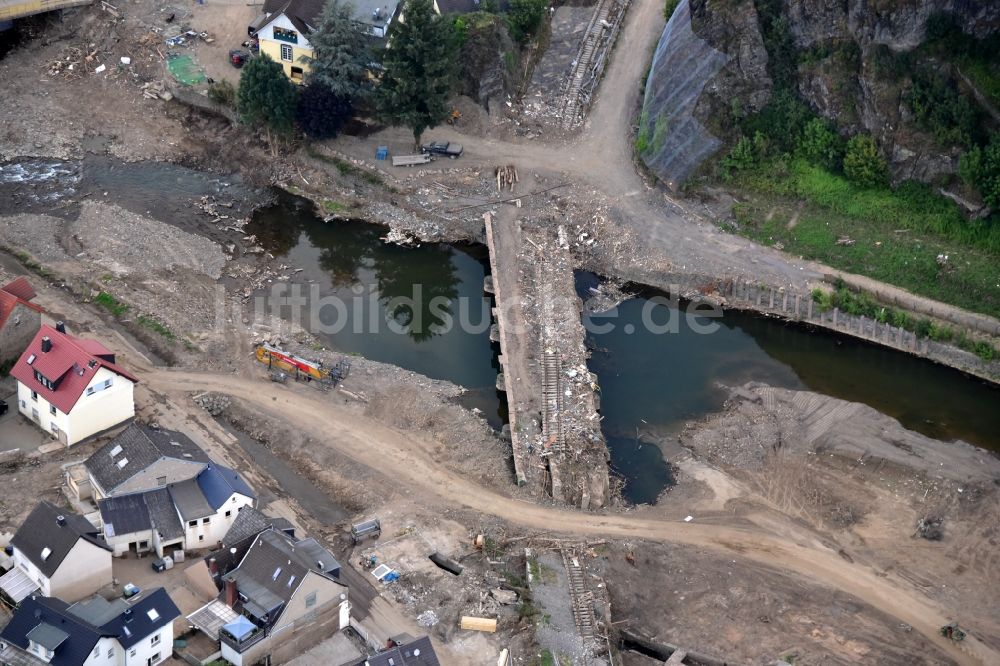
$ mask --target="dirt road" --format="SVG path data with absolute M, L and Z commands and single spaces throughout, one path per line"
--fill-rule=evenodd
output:
M 575 534 L 653 540 L 709 548 L 788 571 L 846 593 L 913 627 L 957 663 L 1000 664 L 1000 653 L 970 636 L 960 647 L 939 637 L 938 629 L 955 615 L 915 591 L 912 585 L 895 576 L 846 559 L 819 541 L 791 530 L 781 533 L 772 528 L 769 533 L 721 524 L 693 523 L 582 513 L 515 500 L 479 486 L 445 468 L 434 442 L 377 424 L 344 405 L 308 390 L 228 375 L 156 369 L 147 366 L 138 370 L 150 389 L 183 401 L 190 392 L 211 391 L 232 395 L 272 418 L 286 420 L 353 460 L 394 478 L 397 483 L 448 504 L 463 506 L 529 528 Z

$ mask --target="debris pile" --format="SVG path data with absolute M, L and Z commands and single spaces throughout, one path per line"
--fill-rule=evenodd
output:
M 213 417 L 217 417 L 223 414 L 231 405 L 231 401 L 229 397 L 223 394 L 209 393 L 205 393 L 195 397 L 194 402 L 201 407 Z

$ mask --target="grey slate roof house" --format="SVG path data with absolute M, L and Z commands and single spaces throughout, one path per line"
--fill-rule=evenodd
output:
M 91 594 L 112 582 L 111 565 L 111 549 L 100 535 L 100 531 L 82 516 L 74 514 L 47 501 L 42 501 L 33 509 L 11 540 L 13 568 L 0 579 L 0 587 L 11 603 L 19 603 L 27 596 L 37 591 L 46 596 L 59 596 L 72 602 Z
M 98 596 L 71 605 L 58 598 L 41 596 L 28 597 L 15 612 L 10 622 L 0 633 L 0 664 L 16 666 L 38 666 L 47 663 L 53 666 L 81 666 L 93 664 L 122 664 L 126 666 L 147 666 L 165 661 L 172 653 L 173 621 L 181 614 L 164 589 L 158 588 L 131 601 L 119 599 L 110 602 Z
M 429 637 L 424 636 L 416 639 L 411 639 L 396 645 L 377 654 L 342 666 L 441 666 Z
M 171 548 L 193 550 L 214 547 L 224 536 L 242 508 L 253 505 L 257 495 L 236 471 L 212 461 L 202 449 L 183 433 L 133 424 L 118 436 L 91 456 L 84 464 L 101 513 L 104 536 L 117 557 L 130 550 L 138 553 L 154 551 L 161 557 Z
M 206 453 L 183 433 L 152 428 L 141 424 L 134 423 L 84 462 L 97 499 L 117 494 L 141 491 L 193 478 L 211 461 Z
M 238 533 L 227 535 L 225 542 L 239 544 L 250 542 L 237 566 L 211 572 L 223 589 L 218 600 L 189 616 L 189 620 L 211 636 L 211 632 L 195 618 L 211 606 L 223 604 L 236 613 L 236 619 L 225 624 L 217 634 L 220 640 L 223 658 L 236 666 L 253 664 L 267 658 L 278 662 L 285 661 L 331 634 L 348 626 L 351 621 L 347 587 L 339 580 L 341 569 L 335 558 L 313 538 L 298 540 L 280 528 L 283 521 L 269 525 L 252 537 L 242 536 L 269 520 L 260 515 L 243 520 Z M 221 551 L 209 558 L 210 567 L 215 559 L 228 551 Z M 220 617 L 226 613 L 211 611 Z

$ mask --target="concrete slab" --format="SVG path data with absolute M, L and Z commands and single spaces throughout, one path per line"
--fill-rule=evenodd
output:
M 0 394 L 0 398 L 6 401 L 9 407 L 8 413 L 0 417 L 0 452 L 19 449 L 26 455 L 36 452 L 42 447 L 48 444 L 60 444 L 17 411 L 17 401 L 16 392 L 5 392 Z
M 160 587 L 164 588 L 184 615 L 190 614 L 202 606 L 207 601 L 202 594 L 189 588 L 185 571 L 190 566 L 203 566 L 201 559 L 196 557 L 175 565 L 172 569 L 159 573 L 152 570 L 152 562 L 156 559 L 154 555 L 138 558 L 114 558 L 113 563 L 113 576 L 119 583 L 118 591 L 127 583 L 132 583 L 145 592 Z
M 339 632 L 331 637 L 289 662 L 289 666 L 335 666 L 352 662 L 361 658 L 363 654 L 343 632 Z

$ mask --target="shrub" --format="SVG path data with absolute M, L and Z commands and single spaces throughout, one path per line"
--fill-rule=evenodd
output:
M 988 362 L 994 360 L 996 357 L 996 350 L 990 343 L 983 341 L 979 341 L 975 343 L 973 351 L 982 359 Z
M 786 90 L 776 92 L 769 103 L 759 112 L 747 117 L 742 126 L 743 133 L 753 137 L 758 132 L 768 139 L 768 143 L 772 151 L 778 153 L 793 153 L 807 123 L 815 117 L 812 113 L 792 92 Z
M 509 11 L 507 15 L 508 23 L 512 37 L 521 44 L 527 42 L 529 38 L 537 34 L 541 27 L 542 23 L 548 12 L 548 0 L 511 0 Z
M 676 9 L 679 3 L 679 0 L 666 0 L 664 7 L 664 18 L 669 21 Z
M 967 146 L 972 143 L 978 120 L 975 110 L 968 100 L 957 91 L 954 83 L 937 74 L 918 73 L 914 77 L 913 86 L 903 99 L 913 112 L 916 123 L 922 128 L 932 133 L 941 144 Z
M 849 140 L 843 162 L 844 172 L 848 179 L 860 185 L 868 187 L 878 187 L 888 185 L 888 172 L 885 160 L 880 156 L 876 143 L 872 137 L 865 135 L 856 135 Z
M 754 146 L 754 142 L 746 136 L 741 136 L 729 153 L 722 161 L 723 167 L 728 170 L 732 170 L 743 171 L 752 169 L 757 163 L 757 154 Z
M 221 80 L 211 84 L 208 89 L 208 96 L 215 103 L 228 108 L 234 108 L 236 104 L 237 94 L 236 88 L 227 80 Z
M 827 122 L 819 118 L 814 118 L 805 125 L 798 146 L 798 152 L 809 161 L 831 170 L 837 170 L 843 157 L 844 143 L 841 137 L 831 129 Z

